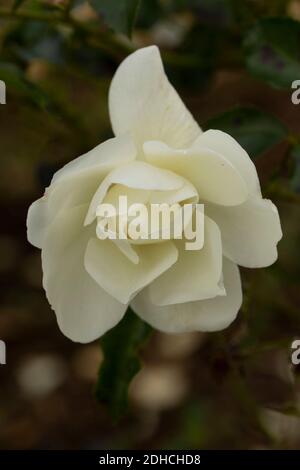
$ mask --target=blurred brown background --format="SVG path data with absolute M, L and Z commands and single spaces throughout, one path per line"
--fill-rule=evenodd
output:
M 243 307 L 236 322 L 225 332 L 210 334 L 199 333 L 176 335 L 154 333 L 143 352 L 144 367 L 131 384 L 129 413 L 117 425 L 113 424 L 105 408 L 95 401 L 94 388 L 102 355 L 99 344 L 82 345 L 73 343 L 61 334 L 41 286 L 40 252 L 26 242 L 26 213 L 31 202 L 41 196 L 53 173 L 58 167 L 86 151 L 111 135 L 107 106 L 108 86 L 113 73 L 125 52 L 114 54 L 86 45 L 80 35 L 72 39 L 65 26 L 59 25 L 59 37 L 51 31 L 40 31 L 41 23 L 2 17 L 0 9 L 0 60 L 14 57 L 24 73 L 24 83 L 36 85 L 54 102 L 56 108 L 36 106 L 24 93 L 20 81 L 7 88 L 7 105 L 0 105 L 0 206 L 1 222 L 0 245 L 0 338 L 7 344 L 7 365 L 0 365 L 0 448 L 4 449 L 227 448 L 300 448 L 299 373 L 290 361 L 292 340 L 300 336 L 299 286 L 300 274 L 299 246 L 300 236 L 300 202 L 270 189 L 270 182 L 277 172 L 285 179 L 289 172 L 288 143 L 280 143 L 255 161 L 265 194 L 271 194 L 278 206 L 282 220 L 284 237 L 279 246 L 279 261 L 272 268 L 242 272 L 245 294 Z M 138 20 L 133 37 L 134 47 L 155 43 L 165 50 L 170 77 L 201 125 L 209 118 L 236 105 L 254 105 L 277 116 L 295 134 L 300 134 L 300 106 L 291 104 L 291 90 L 277 90 L 250 77 L 239 62 L 220 63 L 212 75 L 202 71 L 192 84 L 186 82 L 195 73 L 175 63 L 171 52 L 179 51 L 185 37 L 197 25 L 207 24 L 205 11 L 186 8 L 172 11 L 163 22 L 157 13 L 152 22 Z M 72 14 L 82 22 L 97 21 L 94 11 L 84 2 L 78 2 Z M 289 16 L 300 20 L 300 3 L 285 1 Z M 213 27 L 218 28 L 219 16 L 214 13 Z M 11 7 L 12 1 L 1 1 L 1 7 Z M 68 61 L 63 56 L 63 48 L 68 48 Z M 150 18 L 150 13 L 144 13 L 144 20 Z

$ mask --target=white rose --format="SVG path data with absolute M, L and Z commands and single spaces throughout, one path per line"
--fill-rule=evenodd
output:
M 235 319 L 242 302 L 241 284 L 238 265 L 255 268 L 271 265 L 277 258 L 277 243 L 282 235 L 278 213 L 271 201 L 262 198 L 257 172 L 249 156 L 233 138 L 217 129 L 202 132 L 165 75 L 158 47 L 152 46 L 137 51 L 125 59 L 118 69 L 112 81 L 109 96 L 109 111 L 115 137 L 101 144 L 86 154 L 67 164 L 55 174 L 43 197 L 32 204 L 29 209 L 27 222 L 29 242 L 42 249 L 43 285 L 62 332 L 74 341 L 87 342 L 94 340 L 116 325 L 123 317 L 129 304 L 140 317 L 163 332 L 176 333 L 195 330 L 212 331 L 225 328 Z M 200 202 L 205 204 L 205 240 L 203 248 L 197 251 L 184 250 L 184 240 L 137 243 L 131 240 L 102 240 L 97 237 L 96 212 L 100 202 L 113 201 L 121 194 L 127 196 L 131 202 Z

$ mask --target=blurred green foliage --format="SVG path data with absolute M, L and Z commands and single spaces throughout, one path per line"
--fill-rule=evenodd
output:
M 204 124 L 204 129 L 219 129 L 232 135 L 251 156 L 254 159 L 262 154 L 286 138 L 288 134 L 288 130 L 284 124 L 280 120 L 273 116 L 254 108 L 246 108 L 239 107 L 232 110 L 229 110 L 220 115 L 210 119 Z
M 266 18 L 256 23 L 246 36 L 244 43 L 246 64 L 248 69 L 252 74 L 274 86 L 290 89 L 292 83 L 300 74 L 300 23 L 289 18 L 277 17 L 279 18 Z
M 291 152 L 292 162 L 292 171 L 291 184 L 291 188 L 292 190 L 297 192 L 298 194 L 300 191 L 300 144 L 296 144 L 293 148 Z
M 104 361 L 101 367 L 97 384 L 96 393 L 98 400 L 108 405 L 112 417 L 116 420 L 120 418 L 124 413 L 127 407 L 128 401 L 128 387 L 133 377 L 137 374 L 141 367 L 139 356 L 139 350 L 151 333 L 151 327 L 137 317 L 133 311 L 129 308 L 123 319 L 118 325 L 105 335 L 101 342 L 104 355 Z
M 89 0 L 92 6 L 102 17 L 104 22 L 114 30 L 125 34 L 130 37 L 132 32 L 134 22 L 136 18 L 139 4 L 139 0 Z

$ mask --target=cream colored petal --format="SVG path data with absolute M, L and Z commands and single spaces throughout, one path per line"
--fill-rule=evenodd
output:
M 195 331 L 216 331 L 224 329 L 234 321 L 242 303 L 242 293 L 240 277 L 238 267 L 224 257 L 223 262 L 224 283 L 227 296 L 219 296 L 211 299 L 159 307 L 155 305 L 151 302 L 149 288 L 142 291 L 131 303 L 132 309 L 145 321 L 155 328 L 167 333 L 181 333 Z
M 161 140 L 176 148 L 188 146 L 199 136 L 201 130 L 189 111 L 188 111 L 177 93 L 166 77 L 158 48 L 154 45 L 139 50 L 131 54 L 121 63 L 112 80 L 109 96 L 109 108 L 112 125 L 115 135 L 121 135 L 126 132 L 130 132 L 140 148 L 145 140 Z
M 112 231 L 109 227 L 110 219 L 105 219 L 101 219 L 99 223 L 99 220 L 96 227 L 96 234 L 99 239 L 102 240 L 108 239 L 112 241 L 118 248 L 132 263 L 137 264 L 139 261 L 139 256 L 138 254 L 128 239 L 122 239 L 118 238 L 116 231 Z M 102 222 L 104 220 L 105 224 L 105 230 L 104 230 Z M 107 234 L 110 236 L 106 237 L 106 235 Z
M 50 187 L 46 189 L 45 196 L 32 204 L 29 209 L 27 219 L 27 232 L 28 240 L 34 245 L 41 248 L 45 229 L 61 210 L 90 202 L 99 185 L 108 172 L 117 166 L 134 160 L 136 155 L 136 150 L 131 138 L 127 136 L 111 139 L 98 146 L 86 154 L 72 161 L 66 165 L 54 175 Z
M 182 186 L 178 189 L 168 191 L 164 190 L 151 189 L 137 189 L 119 184 L 115 184 L 110 187 L 103 200 L 103 204 L 112 204 L 117 210 L 117 214 L 121 213 L 119 205 L 119 200 L 120 196 L 126 195 L 127 199 L 128 207 L 134 204 L 145 204 L 149 203 L 153 204 L 166 203 L 170 205 L 183 202 L 198 203 L 199 197 L 196 189 L 188 180 L 182 180 Z M 150 177 L 151 176 L 147 168 L 145 169 Z M 153 181 L 148 182 L 152 185 Z
M 280 221 L 277 209 L 273 203 L 269 200 L 258 198 L 253 198 L 239 206 L 228 208 L 221 207 L 211 204 L 205 206 L 206 213 L 216 222 L 221 230 L 223 249 L 225 255 L 239 265 L 251 268 L 256 268 L 268 266 L 274 263 L 277 258 L 277 243 L 282 238 L 282 233 Z
M 243 178 L 247 185 L 249 193 L 253 195 L 259 196 L 261 195 L 260 184 L 255 166 L 248 154 L 233 137 L 223 131 L 211 129 L 205 132 L 194 142 L 193 147 L 199 149 L 197 148 L 209 149 L 214 152 L 223 156 L 226 160 L 230 162 Z
M 48 224 L 47 203 L 44 197 L 33 202 L 29 208 L 27 216 L 27 238 L 30 243 L 38 248 L 42 248 L 43 242 L 45 235 L 45 231 Z
M 126 163 L 131 162 L 136 158 L 136 149 L 130 137 L 126 136 L 122 136 L 117 138 L 111 139 L 101 144 L 87 154 L 69 163 L 55 174 L 52 182 L 46 193 L 51 213 L 55 214 L 63 208 L 71 207 L 85 203 L 90 202 L 99 185 L 110 171 Z
M 125 313 L 127 306 L 120 303 L 114 298 L 107 294 L 90 276 L 84 268 L 84 255 L 90 234 L 88 229 L 83 229 L 83 221 L 87 206 L 78 206 L 67 211 L 63 211 L 59 214 L 48 228 L 42 251 L 43 283 L 49 301 L 56 314 L 58 323 L 61 330 L 66 336 L 74 341 L 85 343 L 95 340 L 119 322 Z
M 175 242 L 179 253 L 177 262 L 167 271 L 158 278 L 153 281 L 149 287 L 149 295 L 152 303 L 163 306 L 171 304 L 182 303 L 205 299 L 225 294 L 223 286 L 219 285 L 222 272 L 222 250 L 221 237 L 219 229 L 215 223 L 207 217 L 205 217 L 204 234 L 204 247 L 200 250 L 185 250 L 185 240 L 178 240 Z
M 101 240 L 94 238 L 89 241 L 85 256 L 85 267 L 88 272 L 99 285 L 111 295 L 115 297 L 118 301 L 125 304 L 128 303 L 133 296 L 176 262 L 178 254 L 176 247 L 172 242 L 168 241 L 158 244 L 146 245 L 142 247 L 134 246 L 140 261 L 136 264 L 132 263 L 115 245 L 111 240 Z
M 183 178 L 167 170 L 162 170 L 144 162 L 136 161 L 115 169 L 105 178 L 93 196 L 85 221 L 85 225 L 92 223 L 96 216 L 96 212 L 97 206 L 103 202 L 105 196 L 111 185 L 116 184 L 127 186 L 131 188 L 147 190 L 153 190 L 170 191 L 181 188 L 185 182 Z
M 132 161 L 136 158 L 136 148 L 129 134 L 109 139 L 106 141 L 100 144 L 85 154 L 69 162 L 54 174 L 51 184 L 74 177 L 82 173 L 91 173 L 100 171 L 100 174 L 106 174 L 114 168 L 122 164 Z
M 193 184 L 197 190 L 201 201 L 205 200 L 226 206 L 230 206 L 240 204 L 246 200 L 248 193 L 247 187 L 243 178 L 230 162 L 220 154 L 210 149 L 194 145 L 190 148 L 185 150 L 180 150 L 172 149 L 162 142 L 154 141 L 149 141 L 144 144 L 144 152 L 146 160 L 153 165 L 170 170 L 182 176 Z
M 170 205 L 178 203 L 196 203 L 199 201 L 199 197 L 198 193 L 196 189 L 189 181 L 185 180 L 183 185 L 181 188 L 171 191 L 152 191 L 149 197 L 149 201 L 151 204 L 166 203 Z
M 138 189 L 130 187 L 120 184 L 113 184 L 109 189 L 103 199 L 103 204 L 111 204 L 116 210 L 116 214 L 124 214 L 124 210 L 126 207 L 119 206 L 120 196 L 126 195 L 127 199 L 127 208 L 134 204 L 147 204 L 150 196 L 151 192 L 150 190 Z

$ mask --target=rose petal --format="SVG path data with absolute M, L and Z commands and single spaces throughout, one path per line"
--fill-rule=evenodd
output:
M 166 77 L 158 48 L 154 45 L 134 52 L 123 61 L 116 72 L 111 84 L 109 96 L 109 108 L 112 125 L 115 135 L 120 135 L 130 131 L 140 148 L 145 140 L 161 140 L 176 148 L 190 145 L 200 134 L 201 130 Z
M 168 169 L 184 177 L 194 185 L 198 192 L 200 200 L 205 200 L 226 206 L 237 205 L 245 201 L 248 193 L 246 183 L 238 171 L 233 166 L 233 165 L 220 154 L 210 149 L 194 145 L 190 148 L 186 150 L 180 150 L 172 149 L 162 142 L 150 141 L 144 144 L 144 152 L 146 160 L 150 163 L 159 167 Z
M 134 160 L 136 156 L 136 149 L 131 137 L 130 138 L 129 134 L 109 139 L 97 146 L 85 154 L 69 162 L 54 174 L 51 184 L 62 181 L 66 182 L 67 179 L 78 176 L 79 174 L 84 173 L 90 174 L 98 171 L 102 174 L 106 174 L 114 168 L 120 165 Z
M 222 271 L 222 253 L 221 236 L 218 226 L 211 220 L 205 216 L 204 233 L 204 247 L 200 250 L 185 250 L 185 239 L 175 242 L 179 253 L 177 262 L 167 271 L 149 285 L 149 293 L 151 302 L 157 305 L 164 305 L 187 302 L 205 299 L 225 294 L 223 287 L 219 285 Z
M 238 171 L 247 185 L 249 194 L 260 196 L 261 194 L 260 185 L 256 169 L 254 164 L 247 153 L 233 137 L 223 131 L 211 129 L 201 134 L 198 139 L 194 142 L 193 147 L 198 148 L 208 149 L 221 155 L 232 164 L 234 168 Z
M 136 161 L 115 169 L 105 178 L 95 193 L 90 204 L 85 221 L 85 225 L 92 223 L 96 216 L 96 210 L 98 205 L 102 203 L 105 196 L 111 185 L 116 184 L 127 186 L 131 188 L 147 190 L 152 190 L 171 191 L 181 188 L 185 183 L 184 179 L 174 173 L 167 170 L 162 170 L 144 162 Z
M 269 200 L 258 198 L 253 198 L 239 206 L 226 208 L 210 204 L 205 205 L 206 213 L 217 223 L 221 231 L 223 250 L 225 255 L 239 265 L 251 268 L 256 268 L 268 266 L 274 263 L 277 258 L 277 244 L 282 236 L 280 221 L 277 209 L 273 203 Z
M 94 238 L 89 241 L 86 251 L 85 258 L 85 267 L 88 272 L 99 285 L 120 302 L 125 304 L 128 303 L 133 296 L 176 262 L 178 255 L 175 245 L 170 241 L 158 244 L 144 245 L 141 249 L 138 245 L 134 247 L 139 257 L 139 262 L 136 264 L 132 263 L 115 245 L 111 240 L 101 240 Z
M 47 203 L 44 197 L 37 200 L 31 204 L 28 211 L 26 225 L 27 223 L 27 238 L 30 243 L 38 248 L 42 248 L 46 228 L 48 223 L 47 210 Z
M 108 140 L 86 154 L 69 163 L 55 174 L 50 187 L 47 191 L 47 195 L 50 211 L 55 214 L 63 208 L 71 207 L 85 203 L 90 202 L 99 185 L 109 172 L 120 165 L 133 161 L 136 156 L 136 149 L 130 137 L 127 135 Z
M 111 139 L 98 146 L 86 154 L 72 161 L 66 165 L 54 175 L 51 185 L 46 191 L 44 196 L 30 206 L 27 218 L 27 234 L 29 242 L 41 249 L 45 229 L 61 210 L 83 204 L 91 201 L 93 195 L 101 182 L 108 172 L 120 164 L 134 160 L 136 154 L 136 150 L 130 136 L 122 136 L 122 137 Z
M 216 331 L 221 330 L 229 326 L 234 320 L 241 306 L 242 300 L 242 293 L 240 277 L 238 267 L 224 257 L 223 264 L 224 283 L 227 295 L 225 296 L 219 296 L 212 299 L 171 305 L 161 307 L 151 304 L 149 288 L 142 291 L 131 303 L 132 309 L 144 320 L 155 328 L 167 333 L 179 333 L 195 331 Z
M 127 306 L 118 302 L 104 291 L 90 276 L 84 268 L 84 254 L 89 236 L 89 229 L 83 229 L 83 221 L 87 206 L 78 206 L 67 211 L 63 211 L 59 214 L 48 228 L 42 251 L 43 283 L 49 301 L 56 314 L 59 327 L 64 334 L 72 340 L 84 343 L 92 341 L 99 337 L 119 322 L 125 313 Z

